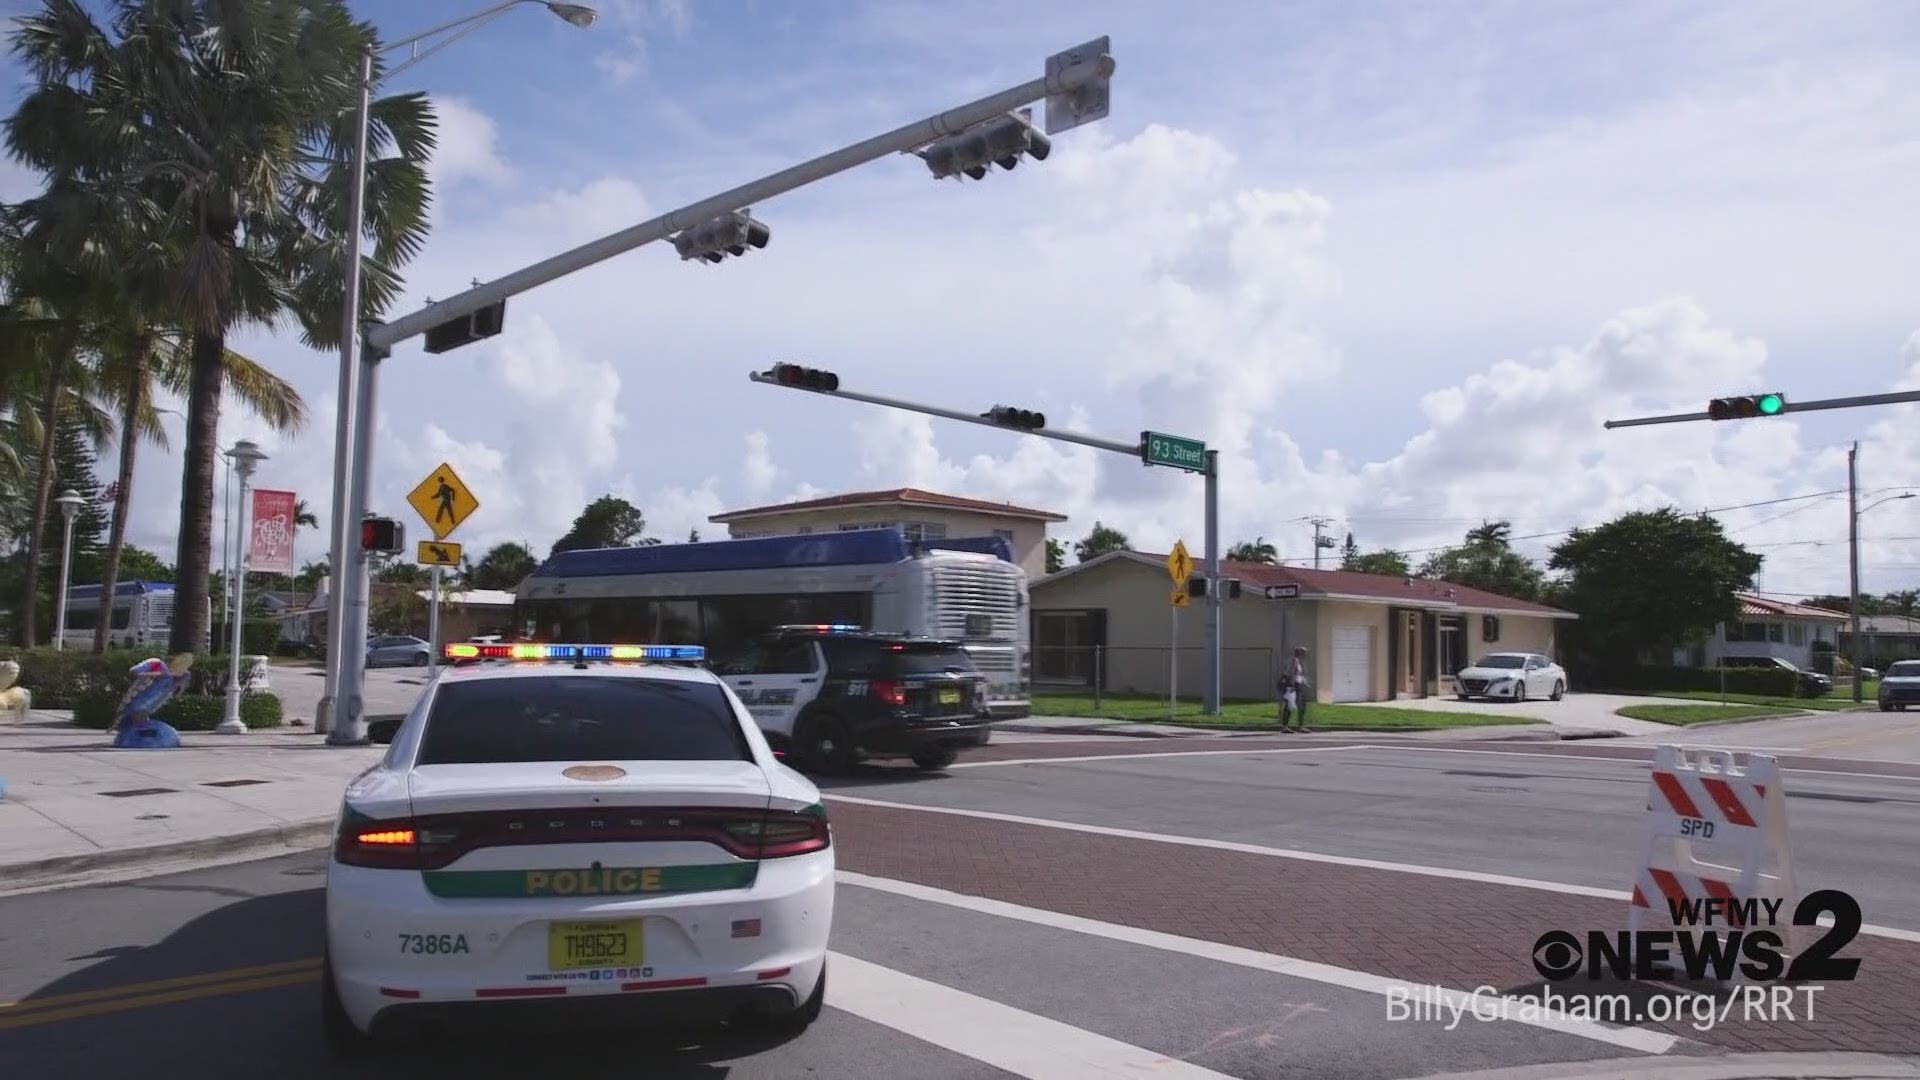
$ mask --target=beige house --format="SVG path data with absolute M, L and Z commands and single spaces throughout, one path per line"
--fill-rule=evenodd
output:
M 1241 596 L 1221 602 L 1221 695 L 1228 699 L 1274 699 L 1278 675 L 1296 645 L 1308 648 L 1309 678 L 1318 701 L 1379 701 L 1452 693 L 1451 675 L 1484 654 L 1499 651 L 1555 653 L 1556 629 L 1571 613 L 1459 585 L 1422 579 L 1222 561 L 1222 576 L 1241 582 Z M 1119 550 L 1035 581 L 1031 586 L 1034 688 L 1067 691 L 1099 685 L 1110 693 L 1167 694 L 1176 652 L 1180 696 L 1199 695 L 1207 672 L 1204 599 L 1175 609 L 1165 555 Z M 1297 599 L 1267 599 L 1267 586 L 1298 590 Z
M 732 539 L 891 527 L 900 528 L 909 541 L 998 536 L 1010 543 L 1015 562 L 1023 568 L 1032 582 L 1045 574 L 1047 525 L 1068 520 L 1063 515 L 1001 503 L 907 488 L 853 493 L 783 504 L 730 511 L 711 516 L 708 520 L 727 526 Z

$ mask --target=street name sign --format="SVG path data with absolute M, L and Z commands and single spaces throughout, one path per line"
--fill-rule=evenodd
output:
M 1173 550 L 1169 555 L 1166 564 L 1172 581 L 1184 591 L 1187 581 L 1192 575 L 1194 561 L 1182 541 L 1176 541 Z
M 423 541 L 418 542 L 416 563 L 423 565 L 457 567 L 461 564 L 462 554 L 462 546 L 457 542 Z
M 477 499 L 448 464 L 442 463 L 408 495 L 408 501 L 433 532 L 436 540 L 444 540 L 479 507 Z
M 1144 465 L 1158 465 L 1198 472 L 1205 472 L 1206 450 L 1204 441 L 1149 431 L 1143 431 L 1141 436 L 1142 458 Z
M 1287 584 L 1283 585 L 1270 585 L 1263 588 L 1265 598 L 1271 600 L 1296 599 L 1299 595 L 1299 586 L 1295 584 Z

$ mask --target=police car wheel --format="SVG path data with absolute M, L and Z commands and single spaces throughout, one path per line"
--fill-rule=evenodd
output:
M 935 771 L 945 769 L 957 759 L 957 752 L 951 748 L 943 748 L 923 750 L 913 755 L 912 759 L 916 766 L 924 770 Z
M 850 772 L 857 763 L 857 756 L 845 726 L 838 718 L 824 714 L 817 714 L 803 719 L 801 729 L 795 737 L 802 765 L 830 775 L 840 775 Z
M 346 1058 L 363 1056 L 373 1048 L 373 1039 L 352 1023 L 339 1000 L 330 961 L 326 959 L 323 963 L 322 978 L 320 983 L 322 1035 L 327 1049 L 333 1056 Z

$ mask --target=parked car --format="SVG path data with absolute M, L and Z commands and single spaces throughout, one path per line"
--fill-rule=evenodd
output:
M 1920 660 L 1896 661 L 1891 665 L 1881 679 L 1878 692 L 1878 706 L 1881 711 L 1905 711 L 1909 704 L 1920 704 Z
M 1455 676 L 1457 697 L 1462 701 L 1481 696 L 1491 700 L 1523 701 L 1531 697 L 1543 697 L 1558 701 L 1564 696 L 1568 682 L 1565 670 L 1550 658 L 1539 653 L 1490 653 Z
M 1772 656 L 1725 656 L 1720 659 L 1721 666 L 1730 669 L 1784 670 L 1793 673 L 1801 692 L 1809 696 L 1823 696 L 1831 692 L 1833 685 L 1833 678 L 1800 668 L 1784 658 Z
M 366 665 L 368 669 L 384 666 L 427 666 L 431 647 L 428 642 L 417 637 L 402 635 L 388 635 L 371 638 L 368 643 Z

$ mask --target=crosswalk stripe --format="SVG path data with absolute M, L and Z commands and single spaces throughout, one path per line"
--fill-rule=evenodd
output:
M 830 954 L 827 1004 L 919 1040 L 1033 1080 L 1117 1080 L 1123 1078 L 1166 1080 L 1229 1080 L 1223 1074 L 1026 1011 L 836 952 Z
M 1392 992 L 1431 992 L 1435 989 L 1369 973 L 1215 942 L 1105 922 L 1059 912 L 958 893 L 916 883 L 873 877 L 849 871 L 836 871 L 836 880 L 842 884 L 859 886 L 987 914 L 1251 968 L 1384 996 Z M 1673 1035 L 1651 1030 L 1612 1027 L 1596 1022 L 1567 1017 L 1534 1016 L 1513 1008 L 1504 1015 L 1509 1021 L 1651 1054 L 1666 1054 L 1682 1041 Z M 1440 997 L 1449 1004 L 1472 1010 L 1474 1003 L 1469 992 L 1441 988 Z M 1490 1009 L 1499 998 L 1483 996 Z

